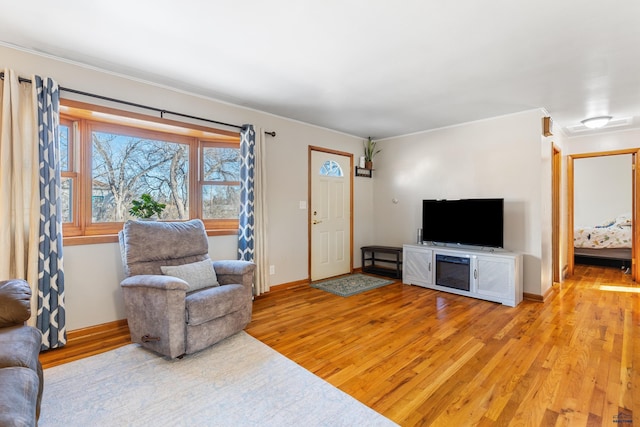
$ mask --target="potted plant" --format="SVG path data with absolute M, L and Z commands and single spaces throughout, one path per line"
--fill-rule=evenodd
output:
M 166 206 L 166 205 L 158 202 L 153 199 L 150 194 L 145 193 L 140 196 L 140 200 L 133 199 L 132 203 L 132 207 L 128 210 L 131 215 L 140 219 L 151 219 L 154 215 L 158 216 L 162 213 Z
M 371 137 L 368 137 L 368 140 L 363 141 L 364 149 L 365 165 L 365 169 L 373 170 L 373 159 L 375 155 L 379 153 L 382 149 L 376 149 L 377 142 L 373 141 Z

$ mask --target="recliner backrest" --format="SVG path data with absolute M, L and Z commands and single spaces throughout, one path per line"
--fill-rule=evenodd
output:
M 201 220 L 195 219 L 182 222 L 169 222 L 129 220 L 123 225 L 123 230 L 119 232 L 120 247 L 123 261 L 125 276 L 148 274 L 162 274 L 160 267 L 167 265 L 180 265 L 210 259 L 208 252 L 208 240 L 204 226 Z

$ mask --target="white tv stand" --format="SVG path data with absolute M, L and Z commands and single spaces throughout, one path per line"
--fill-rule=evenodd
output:
M 522 266 L 522 255 L 508 251 L 475 249 L 427 244 L 404 244 L 403 249 L 403 284 L 416 285 L 436 290 L 497 302 L 514 307 L 522 301 L 523 293 Z M 445 282 L 449 282 L 445 287 L 441 284 Z

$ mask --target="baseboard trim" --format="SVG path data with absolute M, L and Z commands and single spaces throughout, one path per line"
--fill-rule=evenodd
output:
M 310 280 L 308 278 L 302 280 L 294 281 L 281 284 L 275 285 L 270 286 L 270 288 L 268 292 L 271 292 L 281 290 L 289 289 L 310 283 Z
M 542 295 L 527 293 L 523 293 L 523 298 L 527 300 L 538 302 L 544 302 L 554 294 L 556 290 L 554 286 L 552 286 Z
M 527 293 L 523 293 L 523 298 L 530 301 L 540 302 L 544 302 L 544 296 L 536 294 Z
M 114 321 L 105 323 L 87 327 L 67 332 L 67 344 L 70 344 L 75 341 L 84 339 L 94 335 L 107 333 L 124 327 L 128 328 L 128 324 L 126 319 L 122 319 Z
M 555 282 L 545 293 L 543 296 L 543 300 L 545 301 L 549 299 L 557 290 L 558 289 L 557 286 L 558 286 Z

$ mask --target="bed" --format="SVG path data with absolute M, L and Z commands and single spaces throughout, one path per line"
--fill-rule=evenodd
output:
M 576 258 L 576 262 L 581 261 L 585 263 L 592 263 L 589 261 L 623 261 L 623 266 L 627 266 L 631 259 L 632 231 L 630 214 L 623 214 L 611 220 L 599 225 L 593 226 L 580 226 L 575 228 L 574 233 L 574 254 Z

